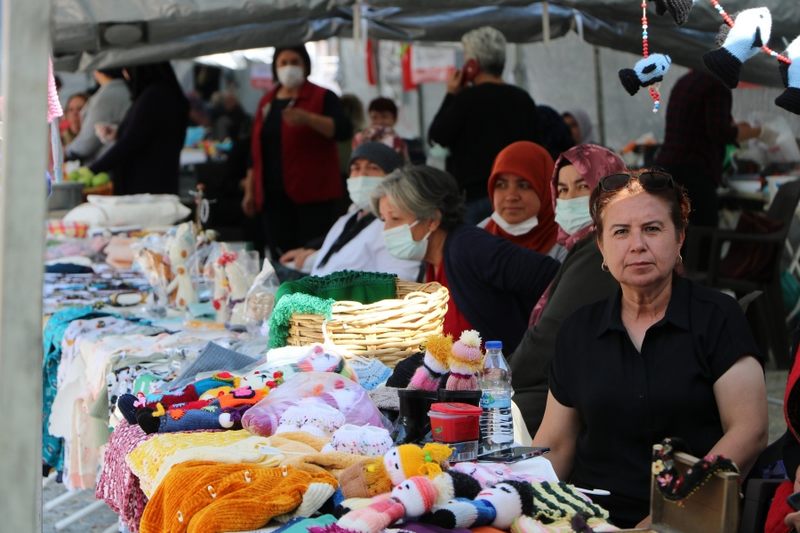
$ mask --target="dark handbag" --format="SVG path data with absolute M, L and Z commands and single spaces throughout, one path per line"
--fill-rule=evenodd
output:
M 778 255 L 781 249 L 772 243 L 747 242 L 732 240 L 728 253 L 720 262 L 719 270 L 721 277 L 762 281 L 768 281 L 772 275 L 774 265 L 773 261 L 779 260 Z M 784 226 L 781 221 L 773 219 L 762 213 L 745 211 L 740 216 L 735 232 L 745 234 L 770 234 L 780 230 Z

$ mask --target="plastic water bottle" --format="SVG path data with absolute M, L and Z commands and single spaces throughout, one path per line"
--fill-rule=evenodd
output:
M 511 372 L 502 351 L 502 341 L 486 341 L 486 353 L 484 367 L 479 379 L 479 383 L 482 391 L 480 406 L 483 410 L 480 419 L 481 447 L 483 453 L 510 448 L 513 444 L 514 432 L 511 408 L 511 399 L 513 392 L 511 381 Z

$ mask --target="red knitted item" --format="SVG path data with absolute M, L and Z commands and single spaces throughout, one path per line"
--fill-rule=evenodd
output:
M 795 511 L 786 503 L 786 498 L 793 493 L 793 481 L 785 481 L 777 488 L 772 502 L 770 506 L 764 528 L 764 533 L 790 533 L 791 528 L 784 523 L 784 517 Z

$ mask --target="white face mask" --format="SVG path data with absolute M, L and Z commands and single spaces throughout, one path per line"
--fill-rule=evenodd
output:
M 287 65 L 276 68 L 279 82 L 284 86 L 290 89 L 296 88 L 301 85 L 305 79 L 304 69 L 302 67 L 294 65 Z
M 555 221 L 565 232 L 571 235 L 591 224 L 592 222 L 589 209 L 589 195 L 571 199 L 557 199 L 555 213 Z
M 427 251 L 429 232 L 419 241 L 414 241 L 411 228 L 419 222 L 415 221 L 412 225 L 405 224 L 383 231 L 383 238 L 388 252 L 395 258 L 416 261 L 422 261 Z
M 538 224 L 538 217 L 534 216 L 522 222 L 514 224 L 509 223 L 502 218 L 497 212 L 492 212 L 491 219 L 507 233 L 514 236 L 518 236 L 523 235 L 533 230 Z
M 347 188 L 349 196 L 352 201 L 359 209 L 368 210 L 371 204 L 371 196 L 373 192 L 385 178 L 372 176 L 360 176 L 358 177 L 351 177 L 347 179 Z

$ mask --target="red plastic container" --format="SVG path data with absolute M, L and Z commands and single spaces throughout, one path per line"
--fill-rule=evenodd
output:
M 464 403 L 433 403 L 428 414 L 431 422 L 432 437 L 436 441 L 444 443 L 454 443 L 479 440 L 480 435 L 479 420 L 482 410 L 478 407 Z

